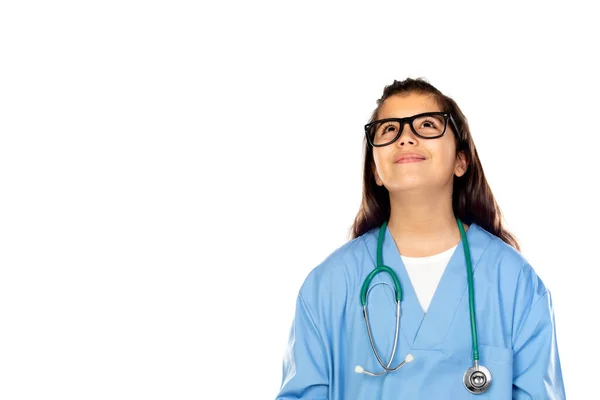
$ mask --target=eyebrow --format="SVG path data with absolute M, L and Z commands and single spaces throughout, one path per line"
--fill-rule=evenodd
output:
M 417 113 L 408 116 L 402 117 L 393 117 L 395 116 L 387 117 L 382 117 L 381 115 L 377 118 L 378 120 L 395 118 L 396 119 L 408 118 L 418 115 L 426 113 L 443 113 L 443 111 L 425 111 Z

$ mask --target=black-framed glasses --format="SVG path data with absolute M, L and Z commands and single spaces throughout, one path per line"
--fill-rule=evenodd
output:
M 424 139 L 433 139 L 441 137 L 445 134 L 449 120 L 453 129 L 458 138 L 459 133 L 455 121 L 450 113 L 442 112 L 427 112 L 404 118 L 388 118 L 375 121 L 365 125 L 365 133 L 369 144 L 375 147 L 380 147 L 388 145 L 394 142 L 399 138 L 405 122 L 408 122 L 415 135 Z

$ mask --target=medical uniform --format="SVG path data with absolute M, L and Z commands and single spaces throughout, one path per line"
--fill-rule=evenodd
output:
M 310 272 L 299 292 L 287 353 L 284 358 L 282 386 L 276 399 L 327 399 L 331 400 L 374 399 L 565 399 L 565 395 L 557 345 L 551 296 L 548 290 L 522 255 L 500 239 L 473 223 L 466 232 L 472 263 L 480 365 L 487 367 L 492 375 L 492 383 L 486 392 L 479 394 L 468 393 L 463 383 L 463 374 L 473 363 L 466 261 L 461 240 L 448 261 L 426 313 L 422 309 L 390 231 L 386 227 L 383 245 L 383 264 L 393 269 L 398 276 L 403 293 L 398 344 L 392 367 L 396 366 L 410 353 L 415 359 L 396 371 L 376 377 L 355 373 L 355 366 L 360 365 L 369 371 L 378 372 L 382 370 L 371 348 L 360 299 L 361 287 L 366 277 L 376 266 L 378 227 L 341 246 Z M 387 285 L 378 285 L 368 295 L 368 311 L 374 342 L 384 362 L 388 362 L 394 343 L 396 308 L 394 293 Z M 394 284 L 387 273 L 376 274 L 372 284 L 383 281 Z

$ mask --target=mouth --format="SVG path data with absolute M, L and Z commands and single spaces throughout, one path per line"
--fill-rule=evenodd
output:
M 415 155 L 406 155 L 401 157 L 394 161 L 394 163 L 398 164 L 409 163 L 420 162 L 425 160 L 425 158 L 421 156 Z

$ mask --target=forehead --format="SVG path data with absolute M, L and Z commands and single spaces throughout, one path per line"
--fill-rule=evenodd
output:
M 394 95 L 387 98 L 381 107 L 378 114 L 378 119 L 391 118 L 402 118 L 425 112 L 442 111 L 439 107 L 432 95 L 413 93 L 402 95 Z

